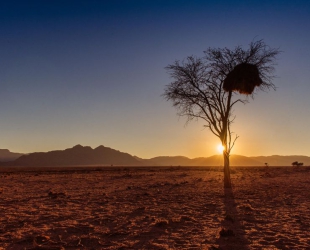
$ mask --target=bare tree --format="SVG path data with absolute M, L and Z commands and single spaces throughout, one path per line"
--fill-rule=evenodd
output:
M 230 169 L 229 159 L 231 151 L 238 137 L 231 130 L 231 125 L 235 119 L 232 108 L 236 103 L 246 103 L 248 100 L 247 95 L 253 95 L 254 87 L 263 90 L 275 89 L 275 85 L 272 82 L 276 56 L 281 52 L 277 49 L 273 49 L 267 46 L 262 39 L 250 43 L 249 48 L 245 51 L 240 45 L 233 49 L 223 48 L 209 48 L 204 52 L 204 56 L 200 58 L 191 56 L 182 61 L 176 61 L 166 67 L 167 71 L 174 80 L 166 86 L 163 96 L 169 101 L 171 101 L 178 111 L 178 115 L 187 117 L 187 122 L 197 119 L 201 119 L 206 123 L 203 125 L 219 138 L 224 148 L 223 154 L 224 162 L 224 188 L 231 188 Z

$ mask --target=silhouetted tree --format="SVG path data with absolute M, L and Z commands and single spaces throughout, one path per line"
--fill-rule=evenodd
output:
M 298 161 L 295 161 L 290 165 L 294 166 L 298 166 Z
M 249 48 L 245 50 L 239 45 L 233 49 L 223 48 L 209 48 L 204 52 L 204 56 L 200 58 L 191 56 L 182 61 L 176 61 L 166 67 L 167 71 L 174 80 L 166 86 L 164 96 L 167 100 L 171 101 L 178 111 L 178 115 L 187 117 L 187 122 L 197 119 L 201 119 L 205 122 L 205 126 L 215 135 L 219 138 L 224 148 L 223 154 L 224 162 L 224 187 L 231 188 L 230 169 L 229 159 L 230 153 L 238 137 L 237 135 L 233 136 L 231 129 L 231 125 L 235 119 L 232 109 L 235 104 L 240 103 L 246 103 L 248 100 L 247 95 L 253 95 L 253 91 L 256 87 L 262 90 L 276 89 L 272 81 L 276 56 L 281 52 L 277 49 L 273 49 L 267 46 L 262 39 L 250 43 Z
M 292 166 L 303 166 L 303 163 L 296 161 L 292 163 Z

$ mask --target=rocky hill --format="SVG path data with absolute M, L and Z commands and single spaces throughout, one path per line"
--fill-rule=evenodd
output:
M 0 162 L 6 162 L 13 161 L 23 155 L 24 154 L 19 153 L 15 153 L 11 152 L 7 149 L 0 149 Z
M 14 165 L 27 166 L 53 166 L 76 165 L 136 165 L 134 166 L 141 165 L 141 163 L 129 154 L 118 151 L 107 147 L 101 146 L 94 149 L 88 146 L 77 145 L 72 148 L 67 149 L 63 150 L 51 151 L 44 153 L 43 152 L 27 154 L 20 157 L 14 161 Z

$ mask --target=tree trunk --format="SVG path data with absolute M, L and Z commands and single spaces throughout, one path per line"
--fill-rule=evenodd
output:
M 220 138 L 223 146 L 224 146 L 223 156 L 224 160 L 224 188 L 232 188 L 231 184 L 230 171 L 230 165 L 229 160 L 231 147 L 231 142 L 230 137 L 231 139 L 231 133 L 229 128 L 230 124 L 229 120 L 230 112 L 231 105 L 232 91 L 229 91 L 228 97 L 227 100 L 227 109 L 225 113 L 225 115 L 222 119 L 223 129 L 222 128 L 222 133 Z
M 231 184 L 230 171 L 229 154 L 226 150 L 223 151 L 224 165 L 224 188 L 231 188 Z

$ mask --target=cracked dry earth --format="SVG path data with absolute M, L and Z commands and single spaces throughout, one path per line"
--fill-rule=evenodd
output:
M 0 249 L 145 249 L 306 249 L 310 249 L 310 234 L 308 230 L 310 225 L 310 168 L 273 167 L 231 167 L 231 174 L 233 185 L 232 191 L 223 189 L 223 170 L 218 167 L 100 167 L 60 168 L 0 168 Z

